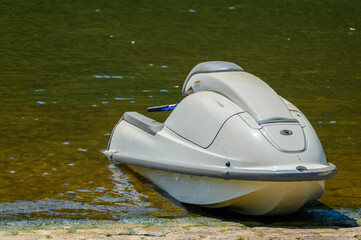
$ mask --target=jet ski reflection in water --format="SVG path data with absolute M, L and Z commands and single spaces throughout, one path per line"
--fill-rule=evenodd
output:
M 233 63 L 218 61 L 200 63 L 194 67 L 184 82 L 182 92 L 185 97 L 178 105 L 168 105 L 148 109 L 150 112 L 160 110 L 174 110 L 164 123 L 160 123 L 136 112 L 126 112 L 115 127 L 111 135 L 108 148 L 102 152 L 111 160 L 125 164 L 153 182 L 180 202 L 213 208 L 226 207 L 243 214 L 254 215 L 276 215 L 293 213 L 306 203 L 323 195 L 325 180 L 333 177 L 336 173 L 336 167 L 327 161 L 320 142 L 312 126 L 303 113 L 291 103 L 278 95 L 273 89 L 260 79 L 253 75 L 244 71 L 241 67 Z

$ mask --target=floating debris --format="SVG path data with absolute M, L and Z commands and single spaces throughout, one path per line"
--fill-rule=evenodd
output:
M 354 27 L 350 27 L 349 30 L 352 31 L 356 31 L 356 28 Z
M 152 92 L 152 90 L 141 90 L 144 92 Z
M 10 171 L 10 173 L 15 173 L 15 171 Z
M 111 78 L 115 78 L 122 79 L 124 77 L 122 76 L 111 76 Z
M 228 8 L 231 10 L 234 10 L 236 8 L 232 6 Z
M 101 10 L 99 9 L 94 10 L 97 12 L 98 12 Z
M 169 91 L 165 89 L 161 89 L 163 90 L 160 90 L 160 92 L 167 92 Z
M 188 12 L 193 13 L 195 13 L 197 11 L 193 9 L 189 9 Z
M 337 121 L 330 121 L 329 123 L 333 124 L 337 123 Z
M 63 145 L 68 145 L 70 143 L 68 142 L 63 142 Z
M 104 136 L 109 136 L 110 134 L 111 133 L 108 133 L 104 134 Z
M 44 91 L 44 89 L 36 89 L 35 91 L 37 92 Z
M 92 105 L 92 107 L 97 107 L 97 105 Z
M 88 150 L 79 148 L 78 150 L 81 151 L 86 152 Z
M 103 101 L 102 104 L 107 104 L 108 102 L 107 101 Z
M 74 166 L 76 164 L 71 163 L 67 165 L 71 166 Z
M 131 41 L 131 44 L 135 44 L 135 41 Z
M 46 102 L 41 101 L 37 101 L 38 104 L 46 104 Z
M 162 65 L 161 68 L 167 68 L 169 66 L 165 65 Z
M 155 66 L 153 64 L 149 64 L 150 68 L 151 67 Z

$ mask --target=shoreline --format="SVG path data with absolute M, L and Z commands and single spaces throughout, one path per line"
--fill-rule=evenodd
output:
M 145 218 L 124 219 L 119 221 L 103 220 L 79 220 L 57 219 L 33 220 L 29 219 L 15 220 L 4 220 L 0 229 L 0 239 L 22 240 L 39 239 L 52 239 L 56 240 L 65 239 L 174 239 L 361 239 L 361 219 L 347 219 L 336 221 L 332 225 L 332 221 L 322 222 L 287 221 L 287 217 L 283 220 L 262 223 L 258 220 L 237 220 L 221 219 L 209 217 L 191 217 L 168 219 L 152 217 Z

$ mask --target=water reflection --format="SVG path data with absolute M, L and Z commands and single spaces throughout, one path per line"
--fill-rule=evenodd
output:
M 141 192 L 138 192 L 139 187 L 134 186 L 131 179 L 132 173 L 127 170 L 129 174 L 125 174 L 115 163 L 110 163 L 108 168 L 112 175 L 112 185 L 110 188 L 104 187 L 97 187 L 86 189 L 81 189 L 69 190 L 59 194 L 58 198 L 51 198 L 35 201 L 19 201 L 4 203 L 0 203 L 0 216 L 21 216 L 46 218 L 50 217 L 78 218 L 82 216 L 88 218 L 113 219 L 118 219 L 132 217 L 140 217 L 146 215 L 165 216 L 169 217 L 182 216 L 188 216 L 187 212 L 183 209 L 173 204 L 169 204 L 166 198 L 160 195 L 156 196 L 156 194 L 152 193 L 151 187 L 146 184 L 140 188 Z M 90 180 L 88 184 L 94 184 Z M 69 186 L 66 182 L 64 185 Z M 147 195 L 149 192 L 151 196 Z M 43 175 L 49 175 L 44 173 Z

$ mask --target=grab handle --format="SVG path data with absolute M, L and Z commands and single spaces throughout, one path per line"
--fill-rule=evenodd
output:
M 173 104 L 169 104 L 158 106 L 148 107 L 148 112 L 153 112 L 168 111 L 175 109 L 175 107 L 179 104 L 177 103 Z

